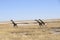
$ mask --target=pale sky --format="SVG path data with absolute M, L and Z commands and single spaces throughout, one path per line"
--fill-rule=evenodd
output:
M 56 18 L 60 18 L 60 0 L 0 0 L 0 21 L 11 20 L 9 19 L 20 20 L 26 20 L 39 19 L 49 19 Z

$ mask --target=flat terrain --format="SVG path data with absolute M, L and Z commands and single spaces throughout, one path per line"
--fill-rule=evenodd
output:
M 41 26 L 40 27 L 36 21 L 32 20 L 18 21 L 14 21 L 18 24 L 18 28 L 16 27 L 14 28 L 12 23 L 10 21 L 0 22 L 0 40 L 60 40 L 60 19 L 51 19 L 47 20 L 42 20 L 47 24 L 45 25 Z

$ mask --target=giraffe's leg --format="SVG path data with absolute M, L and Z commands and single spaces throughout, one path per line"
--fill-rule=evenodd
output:
M 41 29 L 43 29 L 43 26 L 41 24 Z
M 39 28 L 41 29 L 42 28 L 42 24 L 39 24 Z
M 19 28 L 17 27 L 19 26 L 15 25 L 16 28 Z

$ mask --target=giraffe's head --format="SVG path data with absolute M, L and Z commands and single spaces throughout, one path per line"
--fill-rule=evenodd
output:
M 13 21 L 12 19 L 11 21 Z

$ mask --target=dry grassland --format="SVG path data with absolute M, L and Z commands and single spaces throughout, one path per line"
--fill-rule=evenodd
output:
M 18 24 L 18 28 L 14 28 L 12 24 L 10 23 L 12 22 L 1 22 L 0 25 L 0 40 L 60 40 L 60 36 L 59 32 L 55 32 L 57 33 L 53 32 L 57 30 L 50 30 L 52 29 L 60 27 L 60 21 L 53 21 L 55 20 L 51 21 L 46 21 L 48 20 L 44 21 L 46 24 L 46 26 L 42 26 L 42 28 L 39 28 L 41 27 L 37 24 L 39 23 L 35 24 L 31 23 L 35 21 L 19 21 L 16 23 L 20 22 L 18 23 L 22 22 L 21 23 L 27 22 L 31 24 Z M 59 29 L 59 31 L 60 31 L 60 30 Z

